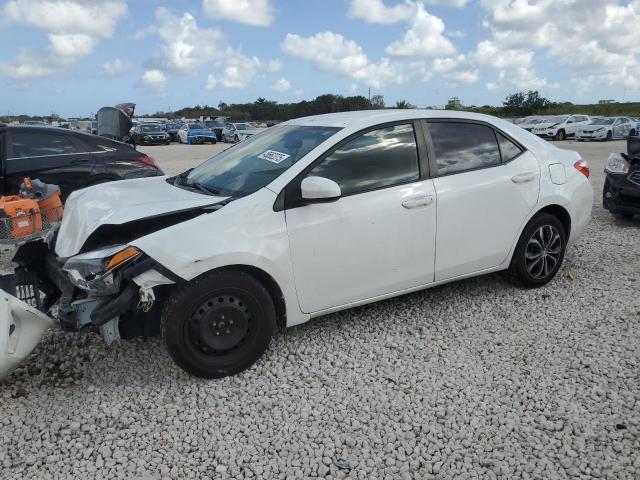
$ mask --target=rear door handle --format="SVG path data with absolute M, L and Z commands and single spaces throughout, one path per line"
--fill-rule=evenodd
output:
M 524 172 L 511 177 L 511 180 L 513 183 L 520 184 L 529 182 L 535 179 L 537 175 L 536 172 Z
M 417 208 L 430 205 L 435 200 L 433 195 L 420 194 L 402 201 L 402 207 L 409 209 Z

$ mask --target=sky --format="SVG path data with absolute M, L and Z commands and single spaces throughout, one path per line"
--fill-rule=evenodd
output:
M 383 95 L 388 106 L 401 99 L 421 107 L 445 104 L 450 96 L 459 96 L 465 105 L 499 105 L 509 92 L 534 89 L 551 100 L 590 103 L 603 99 L 640 102 L 640 0 L 147 0 L 0 0 L 0 114 L 56 114 L 67 116 L 92 116 L 100 107 L 125 102 L 137 103 L 137 114 L 173 110 L 187 106 L 250 102 L 260 97 L 283 102 L 301 101 L 325 93 L 352 95 Z

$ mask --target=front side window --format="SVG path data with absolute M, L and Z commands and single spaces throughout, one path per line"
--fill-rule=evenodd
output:
M 308 175 L 328 178 L 336 182 L 340 186 L 343 196 L 415 181 L 419 179 L 419 172 L 417 148 L 413 124 L 392 126 L 370 131 L 350 141 L 334 151 L 311 170 Z
M 428 124 L 434 148 L 438 171 L 438 175 L 444 175 L 497 165 L 501 164 L 501 159 L 497 141 L 493 129 L 487 126 L 469 123 L 445 122 L 434 122 Z
M 12 134 L 12 158 L 47 156 L 77 153 L 71 141 L 63 135 L 59 135 L 35 132 L 17 132 Z
M 341 128 L 289 125 L 284 125 L 268 129 L 216 155 L 194 169 L 185 176 L 176 177 L 176 185 L 181 186 L 200 185 L 212 192 L 237 197 L 250 194 L 269 184 L 309 152 L 335 134 Z

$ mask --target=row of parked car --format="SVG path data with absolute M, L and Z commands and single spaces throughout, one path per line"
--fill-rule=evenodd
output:
M 592 140 L 606 141 L 616 139 L 622 139 L 640 134 L 640 118 L 620 116 L 614 117 L 591 117 L 587 115 L 575 114 L 562 116 L 534 116 L 513 120 L 514 124 L 541 137 L 556 140 L 563 140 L 567 138 L 574 138 L 579 141 Z
M 188 144 L 200 144 L 209 143 L 214 144 L 219 141 L 227 143 L 237 143 L 261 131 L 248 123 L 235 123 L 227 120 L 215 119 L 202 122 L 188 122 L 178 121 L 166 123 L 154 122 L 139 123 L 132 128 L 130 134 L 130 141 L 135 144 L 142 145 L 150 145 L 169 144 L 173 142 Z

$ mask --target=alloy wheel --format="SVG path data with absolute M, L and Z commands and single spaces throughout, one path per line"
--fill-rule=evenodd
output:
M 544 279 L 553 273 L 559 261 L 562 251 L 562 242 L 560 234 L 554 226 L 550 225 L 543 225 L 534 232 L 528 241 L 525 254 L 525 263 L 527 271 L 534 279 Z

